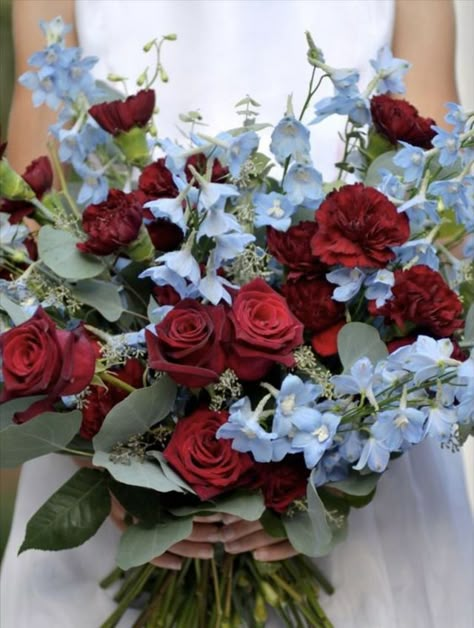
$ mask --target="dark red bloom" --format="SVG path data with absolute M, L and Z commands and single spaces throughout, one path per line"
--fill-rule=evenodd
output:
M 284 513 L 293 502 L 306 496 L 307 486 L 309 471 L 306 467 L 302 456 L 291 455 L 278 463 L 258 463 L 255 465 L 258 476 L 258 487 L 262 490 L 265 502 L 265 506 L 279 513 Z
M 282 288 L 282 292 L 286 299 L 291 310 L 298 320 L 303 323 L 305 329 L 313 331 L 320 331 L 330 326 L 336 322 L 344 318 L 345 308 L 344 304 L 336 301 L 331 298 L 334 290 L 334 286 L 324 279 L 310 278 L 301 277 L 297 280 L 286 283 Z
M 175 306 L 181 299 L 179 294 L 171 285 L 160 286 L 154 285 L 152 289 L 153 294 L 155 298 L 159 305 L 170 305 Z
M 238 377 L 244 380 L 256 380 L 264 376 L 275 362 L 290 367 L 294 366 L 293 350 L 303 342 L 303 326 L 291 312 L 285 299 L 277 293 L 263 279 L 256 279 L 240 289 L 235 298 L 229 315 L 233 329 L 233 338 L 230 346 L 229 365 L 236 373 Z
M 156 370 L 167 372 L 177 383 L 190 387 L 202 387 L 216 381 L 226 367 L 226 359 L 224 343 L 228 342 L 230 330 L 224 306 L 203 305 L 192 299 L 184 299 L 175 306 L 155 328 L 156 335 L 147 330 L 146 339 L 149 356 L 149 365 Z
M 154 248 L 159 251 L 166 252 L 177 250 L 182 242 L 184 237 L 181 229 L 175 224 L 165 219 L 159 218 L 147 223 L 145 225 L 152 241 Z
M 137 239 L 142 222 L 142 207 L 135 194 L 127 194 L 119 190 L 111 189 L 108 194 L 107 200 L 101 203 L 89 205 L 83 213 L 82 222 L 82 227 L 89 237 L 87 241 L 76 245 L 78 249 L 85 253 L 92 253 L 98 255 L 106 255 L 118 251 L 121 247 L 125 247 Z
M 197 172 L 204 175 L 207 168 L 207 159 L 205 155 L 201 153 L 193 155 L 187 159 L 185 167 L 185 172 L 188 183 L 190 182 L 193 176 L 189 166 L 191 165 L 195 168 Z M 219 160 L 215 159 L 213 162 L 211 177 L 211 182 L 220 182 L 228 176 L 228 169 L 221 164 Z
M 296 225 L 292 226 L 285 232 L 277 230 L 271 227 L 267 227 L 267 246 L 270 253 L 279 262 L 285 266 L 290 270 L 290 278 L 295 274 L 303 273 L 314 275 L 320 275 L 325 272 L 326 267 L 313 253 L 311 247 L 311 241 L 318 229 L 318 223 L 311 221 L 303 221 Z
M 84 390 L 92 379 L 95 369 L 96 356 L 93 345 L 81 325 L 72 331 L 59 330 L 43 309 L 38 308 L 34 316 L 22 324 L 2 334 L 0 338 L 0 349 L 3 355 L 3 373 L 4 385 L 0 398 L 0 402 L 20 397 L 39 395 L 43 394 L 47 396 L 46 400 L 34 404 L 27 410 L 16 417 L 17 422 L 23 422 L 48 408 L 61 396 L 76 394 Z
M 344 186 L 330 193 L 316 212 L 315 218 L 319 228 L 311 240 L 312 253 L 328 265 L 337 264 L 352 267 L 384 268 L 396 256 L 391 247 L 402 245 L 410 235 L 408 218 L 402 213 L 398 213 L 396 208 L 385 195 L 371 187 L 366 187 L 360 183 Z
M 126 397 L 129 393 L 118 387 L 110 384 L 108 388 L 101 386 L 91 386 L 88 392 L 82 412 L 82 422 L 80 430 L 80 435 L 87 440 L 91 440 L 99 431 L 106 416 L 114 406 Z M 139 388 L 143 387 L 143 383 L 142 379 L 144 368 L 140 361 L 134 358 L 130 358 L 124 365 L 113 372 L 114 376 L 135 388 Z
M 342 320 L 337 323 L 313 335 L 311 339 L 311 344 L 315 352 L 322 357 L 328 357 L 337 354 L 338 350 L 337 340 L 339 332 L 345 324 L 345 320 Z
M 30 163 L 23 174 L 22 177 L 31 188 L 38 199 L 41 199 L 45 193 L 51 189 L 53 182 L 53 173 L 50 161 L 47 156 L 41 156 Z M 0 211 L 10 214 L 9 222 L 12 224 L 17 224 L 26 216 L 30 215 L 35 211 L 35 207 L 30 203 L 23 201 L 15 201 L 3 200 L 0 205 Z
M 376 95 L 371 100 L 371 112 L 374 125 L 377 131 L 389 140 L 392 144 L 396 144 L 400 140 L 421 148 L 428 149 L 432 146 L 431 141 L 437 132 L 430 127 L 437 123 L 432 119 L 420 116 L 417 109 L 406 100 L 393 98 L 387 95 Z
M 147 196 L 148 200 L 153 200 L 161 198 L 175 198 L 178 194 L 178 190 L 172 178 L 172 174 L 165 165 L 165 158 L 160 158 L 155 162 L 145 167 L 142 172 L 139 178 L 138 185 L 139 189 Z
M 132 127 L 143 127 L 148 123 L 153 113 L 155 105 L 155 94 L 154 90 L 149 89 L 147 90 L 140 90 L 137 94 L 130 96 L 124 101 L 118 100 L 94 105 L 89 109 L 89 113 L 104 130 L 113 135 L 117 135 L 121 133 L 129 131 Z
M 220 426 L 227 421 L 228 413 L 212 411 L 206 408 L 200 408 L 189 416 L 178 421 L 170 441 L 164 452 L 164 456 L 168 462 L 181 477 L 194 489 L 201 500 L 207 500 L 243 484 L 248 470 L 254 465 L 254 461 L 249 454 L 235 451 L 232 447 L 232 441 L 228 439 L 216 439 L 216 433 Z
M 406 325 L 412 323 L 420 334 L 425 331 L 438 337 L 448 337 L 463 326 L 462 316 L 463 308 L 458 296 L 445 282 L 439 273 L 424 265 L 417 265 L 405 271 L 395 270 L 395 284 L 392 289 L 393 295 L 382 307 L 377 308 L 374 301 L 369 301 L 369 310 L 372 315 L 380 315 L 385 317 L 387 323 L 394 323 L 402 332 Z

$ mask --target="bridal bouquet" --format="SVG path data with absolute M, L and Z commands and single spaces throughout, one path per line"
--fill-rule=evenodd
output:
M 33 69 L 19 79 L 33 94 L 33 103 L 58 110 L 58 121 L 50 130 L 49 156 L 39 156 L 20 176 L 2 156 L 0 170 L 2 258 L 0 288 L 3 363 L 1 441 L 1 464 L 10 467 L 51 452 L 77 455 L 88 461 L 31 517 L 21 549 L 61 550 L 78 546 L 94 535 L 111 511 L 111 495 L 126 511 L 125 528 L 118 547 L 117 568 L 101 585 L 116 584 L 117 609 L 102 628 L 114 627 L 130 604 L 141 609 L 135 627 L 263 626 L 270 604 L 289 626 L 331 626 L 318 601 L 318 589 L 332 587 L 305 557 L 324 556 L 344 538 L 350 509 L 364 506 L 374 498 L 377 483 L 392 461 L 428 437 L 457 450 L 474 426 L 474 281 L 474 215 L 474 115 L 449 102 L 446 131 L 394 94 L 401 94 L 408 65 L 383 48 L 372 62 L 374 77 L 361 88 L 357 70 L 330 67 L 308 34 L 309 89 L 300 114 L 289 97 L 284 115 L 271 129 L 270 156 L 259 152 L 259 133 L 269 126 L 258 122 L 258 103 L 249 96 L 237 103 L 236 128 L 208 136 L 197 112 L 181 113 L 182 143 L 158 136 L 154 123 L 155 80 L 168 81 L 160 53 L 173 34 L 146 44 L 145 51 L 156 55 L 156 68 L 138 77 L 138 91 L 126 98 L 92 79 L 93 58 L 82 58 L 80 49 L 66 47 L 62 19 L 42 24 L 48 45 L 29 59 Z M 270 535 L 288 539 L 301 556 L 276 563 L 260 563 L 249 554 L 231 556 L 218 545 L 212 561 L 188 559 L 180 572 L 166 571 L 148 562 L 191 534 L 194 516 L 223 512 L 261 525 Z M 337 177 L 324 182 L 310 147 L 310 127 L 331 115 L 347 116 Z M 334 96 L 318 100 L 315 95 L 322 80 L 333 83 Z M 464 257 L 453 253 L 454 246 L 464 246 Z

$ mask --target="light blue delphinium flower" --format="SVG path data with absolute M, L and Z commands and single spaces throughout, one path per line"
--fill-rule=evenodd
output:
M 80 205 L 92 203 L 97 204 L 103 202 L 107 198 L 108 192 L 108 184 L 103 169 L 95 170 L 89 167 L 86 162 L 81 163 L 73 159 L 73 166 L 78 175 L 82 178 L 82 185 L 79 191 L 77 200 Z
M 197 234 L 197 240 L 201 239 L 204 236 L 211 238 L 232 232 L 239 233 L 243 232 L 240 224 L 234 216 L 225 212 L 225 199 L 221 202 L 216 204 L 207 211 L 204 218 L 199 227 Z
M 242 452 L 251 452 L 256 462 L 270 462 L 272 457 L 272 445 L 270 441 L 276 438 L 276 434 L 266 432 L 259 423 L 260 413 L 262 409 L 261 404 L 253 411 L 248 397 L 243 397 L 229 407 L 229 415 L 228 422 L 222 425 L 218 430 L 216 434 L 216 438 L 232 439 L 232 448 L 237 451 Z
M 433 128 L 437 133 L 432 140 L 432 145 L 440 150 L 439 157 L 438 159 L 441 166 L 449 166 L 455 163 L 459 156 L 460 142 L 459 134 L 453 131 L 449 132 L 437 126 L 433 126 Z
M 330 283 L 338 285 L 339 287 L 335 289 L 332 296 L 333 300 L 340 302 L 347 302 L 357 295 L 363 283 L 366 276 L 363 271 L 356 267 L 351 269 L 345 268 L 337 269 L 326 274 L 326 278 Z
M 404 178 L 405 182 L 409 183 L 413 182 L 417 183 L 420 181 L 423 174 L 425 163 L 425 153 L 423 149 L 412 145 L 402 141 L 398 142 L 404 146 L 404 149 L 399 150 L 392 160 L 398 166 L 404 169 Z
M 253 131 L 249 131 L 231 139 L 228 150 L 228 167 L 232 177 L 237 178 L 239 177 L 242 166 L 249 158 L 252 153 L 257 149 L 259 142 L 259 136 Z
M 330 80 L 331 80 L 337 93 L 346 96 L 351 96 L 359 93 L 357 85 L 360 78 L 360 75 L 357 69 L 353 68 L 343 68 L 339 69 L 332 69 L 328 72 Z
M 374 368 L 371 362 L 366 356 L 356 361 L 352 366 L 350 370 L 350 375 L 336 375 L 331 377 L 331 381 L 335 387 L 335 391 L 337 395 L 360 395 L 366 398 L 374 408 L 378 409 L 378 406 L 373 388 L 375 383 L 374 372 Z
M 238 190 L 234 185 L 222 183 L 214 183 L 209 181 L 199 173 L 197 171 L 193 166 L 189 166 L 189 169 L 196 180 L 199 184 L 200 192 L 198 199 L 198 208 L 201 210 L 208 210 L 218 203 L 232 197 L 239 196 Z
M 349 475 L 349 463 L 341 456 L 340 449 L 335 449 L 326 451 L 312 473 L 312 480 L 315 486 L 321 486 L 331 482 L 337 482 L 346 479 Z
M 254 223 L 256 227 L 271 226 L 279 231 L 287 231 L 291 224 L 291 216 L 295 213 L 295 208 L 285 196 L 276 192 L 272 192 L 268 194 L 258 193 L 255 195 L 253 200 L 255 208 L 254 219 Z
M 40 20 L 39 25 L 45 36 L 47 45 L 52 45 L 63 42 L 65 35 L 72 30 L 72 25 L 65 24 L 62 17 L 58 16 L 49 21 Z
M 455 395 L 459 405 L 456 406 L 457 420 L 460 424 L 467 424 L 472 423 L 474 426 L 474 349 L 469 358 L 458 366 L 457 373 L 457 385 L 455 388 Z
M 216 305 L 222 301 L 224 301 L 230 305 L 232 302 L 232 298 L 231 294 L 226 288 L 236 289 L 239 288 L 224 277 L 217 274 L 216 270 L 209 270 L 199 283 L 199 291 L 202 296 L 214 305 Z
M 392 288 L 395 282 L 394 273 L 386 269 L 381 269 L 366 278 L 364 284 L 366 288 L 365 295 L 368 300 L 375 300 L 378 308 L 383 306 L 386 301 L 392 297 Z
M 57 110 L 61 104 L 61 100 L 57 93 L 57 87 L 55 83 L 55 72 L 53 68 L 49 67 L 45 67 L 36 72 L 29 71 L 20 76 L 18 80 L 20 84 L 33 92 L 32 97 L 33 106 L 38 107 L 45 103 L 51 110 Z
M 450 438 L 453 432 L 454 426 L 456 422 L 456 412 L 454 407 L 447 407 L 440 405 L 423 408 L 428 413 L 428 417 L 426 431 L 429 436 L 441 442 L 447 442 Z
M 457 133 L 463 132 L 464 130 L 467 119 L 467 114 L 458 103 L 449 102 L 445 105 L 449 112 L 444 116 L 445 121 L 454 126 L 453 131 Z
M 385 93 L 390 92 L 398 94 L 405 93 L 404 77 L 411 65 L 407 60 L 394 57 L 389 47 L 386 45 L 379 50 L 375 59 L 370 61 L 370 63 L 376 72 L 379 79 L 376 89 L 377 93 Z
M 294 163 L 289 169 L 284 180 L 283 187 L 290 202 L 294 205 L 310 205 L 312 209 L 316 209 L 324 198 L 324 194 L 322 186 L 322 175 L 312 166 L 300 163 Z
M 321 386 L 313 384 L 310 382 L 305 382 L 295 375 L 290 374 L 286 376 L 281 385 L 279 393 L 276 399 L 276 408 L 273 421 L 272 430 L 277 433 L 279 437 L 288 436 L 292 429 L 292 421 L 294 417 L 311 417 L 317 411 L 310 407 L 321 394 L 322 390 Z
M 187 151 L 183 147 L 176 144 L 166 137 L 165 139 L 159 140 L 158 144 L 166 154 L 165 163 L 166 168 L 171 171 L 174 175 L 179 177 L 183 175 L 187 159 Z
M 401 200 L 404 198 L 406 191 L 406 187 L 399 178 L 386 168 L 380 168 L 378 172 L 381 178 L 379 184 L 376 186 L 378 190 L 385 194 L 385 195 L 394 199 Z
M 378 441 L 383 443 L 391 452 L 400 450 L 405 442 L 412 444 L 420 443 L 424 436 L 424 425 L 426 418 L 426 413 L 415 408 L 407 406 L 407 396 L 406 387 L 404 387 L 400 402 L 399 408 L 391 410 L 386 410 L 377 414 L 377 419 L 371 429 L 371 433 Z
M 351 429 L 344 434 L 344 439 L 338 450 L 343 459 L 350 463 L 356 462 L 360 457 L 363 445 L 363 440 L 358 430 Z
M 440 197 L 447 208 L 454 208 L 459 203 L 466 205 L 469 203 L 466 186 L 466 180 L 445 180 L 443 181 L 435 181 L 430 184 L 427 190 L 428 194 L 436 197 Z
M 358 126 L 362 126 L 370 122 L 370 105 L 368 99 L 360 95 L 350 96 L 345 96 L 340 93 L 333 97 L 324 98 L 318 102 L 314 106 L 316 117 L 310 124 L 318 123 L 330 115 L 334 114 L 347 115 L 352 122 Z
M 183 199 L 178 196 L 174 198 L 165 198 L 159 199 L 145 203 L 144 207 L 149 209 L 155 218 L 164 218 L 175 224 L 186 234 L 187 230 L 187 226 L 183 209 Z
M 414 374 L 414 380 L 417 385 L 427 380 L 437 376 L 440 370 L 446 371 L 448 369 L 452 370 L 461 363 L 451 357 L 454 348 L 452 342 L 447 338 L 436 340 L 428 336 L 419 335 L 415 342 L 410 345 L 400 348 L 388 356 L 387 363 L 399 366 Z
M 402 245 L 397 247 L 393 247 L 393 250 L 396 256 L 395 262 L 402 265 L 410 264 L 425 265 L 438 272 L 440 263 L 435 247 L 425 239 L 420 239 L 418 240 L 411 240 Z
M 293 419 L 293 423 L 296 429 L 291 441 L 294 448 L 303 452 L 306 465 L 309 469 L 315 467 L 327 449 L 331 447 L 338 426 L 341 420 L 341 416 L 328 412 L 321 413 L 317 410 L 312 413 L 303 415 L 297 414 Z
M 187 283 L 183 277 L 166 266 L 155 266 L 148 268 L 141 273 L 140 272 L 139 278 L 150 278 L 157 286 L 171 286 L 179 295 L 181 299 L 190 298 L 195 298 L 198 294 L 195 286 Z
M 406 213 L 410 223 L 410 229 L 412 233 L 418 233 L 441 222 L 441 217 L 438 210 L 438 205 L 436 201 L 429 200 L 421 195 L 417 195 L 401 205 L 397 209 L 398 213 Z
M 185 246 L 184 248 L 178 251 L 171 251 L 160 256 L 155 260 L 162 263 L 171 270 L 183 278 L 188 279 L 192 284 L 197 285 L 201 278 L 200 265 L 193 256 L 189 248 Z
M 361 453 L 358 463 L 352 467 L 353 469 L 361 471 L 368 467 L 371 471 L 379 473 L 383 472 L 387 467 L 390 457 L 390 451 L 384 444 L 372 436 L 370 436 L 364 444 Z
M 472 236 L 468 236 L 464 242 L 463 257 L 468 258 L 466 259 L 474 260 L 474 235 L 470 235 Z
M 230 261 L 243 252 L 247 246 L 255 241 L 255 236 L 247 233 L 229 233 L 214 237 L 215 243 L 214 256 L 216 265 L 220 265 L 225 261 Z
M 289 156 L 299 160 L 310 153 L 310 132 L 305 126 L 292 115 L 287 115 L 279 122 L 272 132 L 270 149 L 278 162 L 282 165 Z

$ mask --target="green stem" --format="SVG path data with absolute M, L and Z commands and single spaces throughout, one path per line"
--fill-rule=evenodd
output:
M 127 592 L 123 597 L 120 603 L 114 612 L 99 628 L 115 628 L 115 627 L 132 602 L 142 590 L 151 574 L 157 568 L 151 564 L 147 564 L 141 571 L 135 583 Z
M 52 142 L 48 142 L 47 146 L 49 151 L 55 173 L 59 180 L 60 184 L 61 190 L 69 204 L 71 210 L 77 219 L 80 221 L 82 220 L 82 215 L 75 202 L 75 201 L 70 194 L 65 177 L 64 172 L 61 166 L 56 148 Z
M 106 576 L 99 582 L 99 586 L 104 589 L 106 589 L 114 583 L 124 575 L 124 571 L 118 567 L 116 567 Z
M 29 202 L 36 207 L 36 208 L 44 218 L 53 223 L 55 222 L 55 217 L 49 210 L 40 200 L 35 197 L 29 200 Z
M 60 451 L 63 452 L 77 456 L 86 457 L 88 457 L 92 458 L 94 454 L 92 453 L 79 450 L 72 449 L 67 447 L 63 447 Z
M 212 558 L 211 562 L 211 569 L 215 600 L 216 614 L 216 619 L 215 628 L 219 628 L 220 622 L 222 618 L 222 610 L 221 603 L 219 586 L 216 560 Z
M 138 389 L 130 385 L 106 371 L 98 375 L 104 382 L 109 383 L 116 387 L 121 389 L 129 393 L 131 393 Z

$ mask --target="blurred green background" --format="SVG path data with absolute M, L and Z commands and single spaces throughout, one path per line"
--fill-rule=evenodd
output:
M 0 0 L 0 118 L 1 136 L 3 140 L 6 136 L 8 113 L 10 104 L 14 75 L 11 30 L 11 0 Z M 0 475 L 0 558 L 3 553 L 9 530 L 16 486 L 18 472 L 14 470 L 1 470 Z

